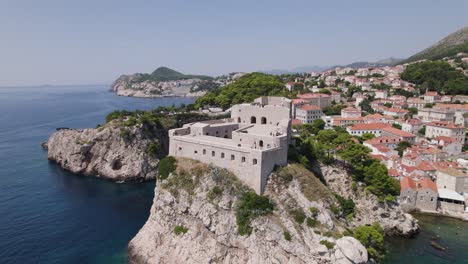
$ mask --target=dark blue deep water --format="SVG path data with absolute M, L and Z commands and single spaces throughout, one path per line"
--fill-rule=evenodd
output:
M 69 174 L 54 164 L 48 162 L 46 152 L 41 149 L 40 144 L 58 127 L 87 128 L 104 122 L 106 114 L 116 109 L 151 109 L 161 105 L 191 103 L 194 99 L 182 98 L 142 99 L 137 98 L 119 97 L 107 91 L 106 87 L 87 87 L 78 87 L 0 88 L 0 263 L 126 263 L 126 245 L 138 231 L 147 219 L 153 196 L 154 182 L 138 184 L 119 184 L 104 180 Z

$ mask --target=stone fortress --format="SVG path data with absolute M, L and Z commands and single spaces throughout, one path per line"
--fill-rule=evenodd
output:
M 283 97 L 259 97 L 252 103 L 237 104 L 231 107 L 231 118 L 186 124 L 181 128 L 173 129 L 169 131 L 170 144 L 169 149 L 169 156 L 195 159 L 208 164 L 212 163 L 217 166 L 227 169 L 232 172 L 240 179 L 259 194 L 263 192 L 269 175 L 275 166 L 285 166 L 287 162 L 287 156 L 290 137 L 291 121 L 291 100 Z

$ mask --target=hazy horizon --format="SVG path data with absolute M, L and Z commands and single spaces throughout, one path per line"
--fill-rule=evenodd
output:
M 151 72 L 158 67 L 165 66 L 187 74 L 203 74 L 215 76 L 231 72 L 283 69 L 290 70 L 297 67 L 339 65 L 360 61 L 375 61 L 390 57 L 405 58 L 433 44 L 442 38 L 468 24 L 468 1 L 395 1 L 383 3 L 372 1 L 336 1 L 332 3 L 305 1 L 249 1 L 223 2 L 211 0 L 184 3 L 180 1 L 89 1 L 73 1 L 47 0 L 41 1 L 8 0 L 0 2 L 0 31 L 2 38 L 0 45 L 0 87 L 16 86 L 109 84 L 122 74 L 130 74 L 138 72 Z

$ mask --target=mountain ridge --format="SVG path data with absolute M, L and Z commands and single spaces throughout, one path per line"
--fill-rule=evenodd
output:
M 427 48 L 411 56 L 400 63 L 407 63 L 425 59 L 430 60 L 436 60 L 441 59 L 445 57 L 453 56 L 460 52 L 468 52 L 468 26 L 466 26 L 448 35 Z

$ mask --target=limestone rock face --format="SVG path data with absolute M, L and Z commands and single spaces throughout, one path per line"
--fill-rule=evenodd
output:
M 326 231 L 339 233 L 345 230 L 330 212 L 327 199 L 312 201 L 305 196 L 298 181 L 294 179 L 286 185 L 280 182 L 279 178 L 273 174 L 267 184 L 265 193 L 275 204 L 274 213 L 256 218 L 251 222 L 252 234 L 243 236 L 238 234 L 236 219 L 236 205 L 239 199 L 239 193 L 234 192 L 232 186 L 237 186 L 235 180 L 223 182 L 223 170 L 209 166 L 202 170 L 196 167 L 200 163 L 190 160 L 178 159 L 178 170 L 182 168 L 192 176 L 179 177 L 185 173 L 177 172 L 166 180 L 157 183 L 155 195 L 149 218 L 143 227 L 128 245 L 130 263 L 366 263 L 368 259 L 366 249 L 355 238 L 345 237 L 335 240 L 334 236 L 326 235 Z M 319 222 L 314 226 L 308 226 L 306 221 L 299 223 L 290 213 L 293 208 L 302 210 L 309 217 L 313 217 Z M 173 230 L 177 225 L 186 228 L 187 232 L 178 234 Z M 329 249 L 319 242 L 324 240 L 337 245 Z M 221 187 L 222 193 L 214 197 L 212 193 L 215 186 Z M 170 185 L 183 183 L 196 183 L 185 187 Z M 309 207 L 314 207 L 318 209 L 314 217 Z M 286 232 L 290 234 L 290 240 L 286 239 Z M 195 176 L 197 170 L 199 175 Z
M 386 235 L 390 235 L 407 237 L 411 237 L 419 232 L 419 226 L 416 219 L 409 214 L 405 213 L 397 203 L 382 203 L 378 201 L 377 197 L 371 194 L 367 194 L 363 187 L 358 187 L 356 192 L 352 190 L 352 179 L 345 169 L 341 168 L 337 165 L 332 166 L 321 166 L 321 171 L 328 187 L 333 191 L 346 198 L 352 198 L 356 205 L 355 216 L 350 223 L 352 228 L 363 225 L 370 225 L 376 222 L 382 226 Z
M 48 152 L 48 159 L 58 164 L 63 168 L 74 173 L 95 176 L 117 181 L 137 181 L 150 180 L 155 178 L 159 161 L 155 154 L 149 155 L 146 150 L 150 142 L 155 142 L 162 148 L 163 144 L 159 143 L 159 139 L 146 135 L 141 128 L 135 127 L 124 128 L 107 124 L 102 128 L 77 130 L 67 129 L 60 130 L 54 133 L 43 146 Z
M 334 255 L 333 254 L 334 259 L 333 263 L 345 264 L 362 263 L 366 263 L 368 260 L 368 255 L 367 251 L 363 245 L 359 241 L 352 237 L 343 237 L 337 240 L 336 239 L 336 244 L 335 248 L 336 248 Z

